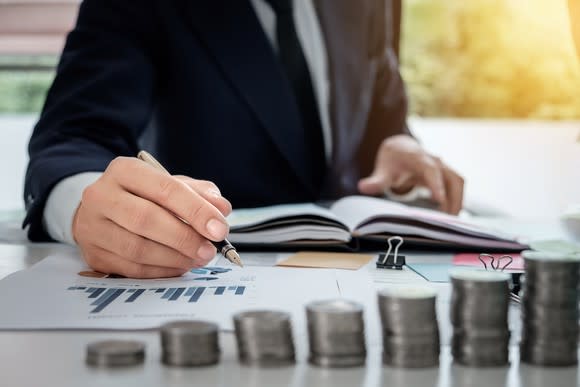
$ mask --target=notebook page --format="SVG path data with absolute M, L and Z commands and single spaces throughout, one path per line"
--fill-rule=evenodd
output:
M 382 225 L 383 232 L 389 232 L 389 226 L 397 223 L 397 219 L 409 220 L 424 223 L 426 228 L 430 225 L 441 227 L 453 232 L 453 231 L 477 237 L 510 240 L 516 239 L 513 236 L 494 230 L 466 222 L 458 217 L 427 209 L 411 207 L 406 205 L 378 198 L 359 196 L 350 196 L 337 201 L 330 209 L 353 231 L 359 228 L 364 224 L 376 219 L 376 223 L 377 227 L 372 227 L 374 232 L 378 232 L 378 225 Z M 387 218 L 387 221 L 381 221 L 381 218 Z

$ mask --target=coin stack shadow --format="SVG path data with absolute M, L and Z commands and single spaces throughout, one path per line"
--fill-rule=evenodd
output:
M 525 274 L 521 307 L 522 327 L 522 337 L 520 345 L 520 357 L 522 362 L 544 366 L 570 366 L 578 363 L 578 349 L 579 329 L 578 322 L 579 314 L 578 307 L 579 299 L 578 295 L 580 262 L 578 258 L 560 254 L 526 251 L 522 253 L 525 263 Z
M 436 313 L 436 292 L 430 288 L 416 287 L 387 289 L 379 292 L 378 299 L 383 335 L 383 364 L 391 366 L 409 368 L 422 368 L 433 367 L 439 365 L 440 343 L 438 325 Z
M 363 312 L 363 308 L 360 304 L 344 300 L 329 300 L 310 303 L 306 307 L 308 332 L 310 352 L 309 362 L 314 365 L 324 367 L 352 367 L 364 365 L 366 358 L 366 351 Z
M 185 367 L 205 366 L 215 364 L 219 361 L 220 356 L 219 339 L 218 337 L 219 329 L 217 325 L 213 323 L 201 321 L 177 321 L 165 324 L 161 328 L 162 362 L 167 365 Z
M 248 311 L 234 315 L 234 321 L 235 333 L 238 349 L 239 359 L 242 364 L 260 366 L 280 366 L 295 364 L 295 350 L 293 340 L 290 315 L 288 313 L 272 311 Z
M 132 366 L 142 364 L 145 358 L 145 345 L 139 341 L 117 340 L 107 340 L 88 344 L 87 351 L 86 363 L 91 366 L 100 367 L 117 367 Z
M 509 282 L 510 278 L 508 274 L 499 272 L 464 269 L 455 269 L 450 272 L 452 291 L 450 314 L 453 331 L 451 349 L 454 360 L 459 364 L 468 366 L 483 367 L 503 366 L 509 364 L 509 346 L 510 334 L 508 324 L 509 292 Z

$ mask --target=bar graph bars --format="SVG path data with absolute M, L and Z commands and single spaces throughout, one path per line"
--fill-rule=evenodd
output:
M 155 295 L 163 301 L 174 302 L 182 299 L 186 299 L 188 303 L 197 303 L 204 297 L 217 297 L 226 295 L 241 296 L 245 294 L 246 290 L 246 286 L 206 286 L 186 287 L 164 288 L 142 288 L 136 289 L 96 287 L 72 286 L 67 289 L 73 291 L 82 291 L 88 295 L 87 298 L 91 301 L 90 305 L 95 307 L 89 312 L 92 314 L 100 313 L 124 294 L 127 296 L 122 303 L 134 303 L 149 293 Z

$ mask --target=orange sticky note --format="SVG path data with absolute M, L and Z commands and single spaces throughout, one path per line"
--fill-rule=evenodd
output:
M 307 252 L 299 252 L 278 263 L 277 266 L 298 267 L 329 268 L 355 270 L 359 269 L 370 261 L 373 257 L 372 255 L 334 252 Z

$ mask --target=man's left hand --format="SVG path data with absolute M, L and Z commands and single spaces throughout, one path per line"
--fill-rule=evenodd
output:
M 374 170 L 371 175 L 359 181 L 358 186 L 360 193 L 368 195 L 380 195 L 389 190 L 397 194 L 403 194 L 408 192 L 416 186 L 423 186 L 429 189 L 432 200 L 439 204 L 441 211 L 453 214 L 458 214 L 462 207 L 463 199 L 464 179 L 438 158 L 427 153 L 416 140 L 407 135 L 397 135 L 388 138 L 383 141 L 377 153 Z

